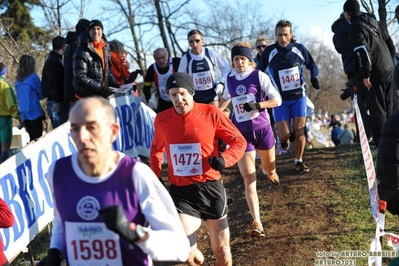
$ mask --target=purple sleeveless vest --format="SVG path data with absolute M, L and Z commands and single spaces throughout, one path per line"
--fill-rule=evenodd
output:
M 256 102 L 261 102 L 265 100 L 265 96 L 263 92 L 260 87 L 258 70 L 255 70 L 250 73 L 248 77 L 243 80 L 239 81 L 234 77 L 228 76 L 226 81 L 229 91 L 231 98 L 248 94 L 254 94 L 255 96 Z M 270 122 L 266 114 L 265 109 L 259 110 L 260 114 L 257 118 L 239 123 L 236 120 L 235 115 L 233 109 L 232 121 L 235 126 L 243 133 L 248 132 L 252 132 L 269 126 Z M 246 89 L 246 91 L 241 90 L 243 85 Z M 239 87 L 240 85 L 240 89 L 236 89 Z
M 121 160 L 112 176 L 102 183 L 91 184 L 83 181 L 74 173 L 70 156 L 57 160 L 54 171 L 54 196 L 59 213 L 64 227 L 66 221 L 71 222 L 103 222 L 102 218 L 98 213 L 98 209 L 112 205 L 119 205 L 123 210 L 128 220 L 137 224 L 145 225 L 145 218 L 140 209 L 139 195 L 136 194 L 132 175 L 133 167 L 138 163 L 136 159 L 126 156 Z M 138 246 L 129 244 L 125 239 L 120 238 L 120 242 L 123 265 L 148 265 L 148 255 L 143 252 Z M 71 248 L 69 245 L 65 247 Z

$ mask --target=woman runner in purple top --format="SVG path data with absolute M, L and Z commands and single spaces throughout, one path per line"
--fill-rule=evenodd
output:
M 259 203 L 256 188 L 256 172 L 255 161 L 256 151 L 258 151 L 260 157 L 261 163 L 260 169 L 269 179 L 275 185 L 279 184 L 279 179 L 276 171 L 275 162 L 275 139 L 266 108 L 272 108 L 280 105 L 282 100 L 279 93 L 272 84 L 268 76 L 264 73 L 255 69 L 255 64 L 253 61 L 250 43 L 242 42 L 237 44 L 232 48 L 231 55 L 234 69 L 228 75 L 226 79 L 226 86 L 219 106 L 223 111 L 231 100 L 233 109 L 232 121 L 244 136 L 247 141 L 247 147 L 244 156 L 238 161 L 238 165 L 240 172 L 244 179 L 246 200 L 253 219 L 251 237 L 263 237 L 265 236 L 260 218 Z

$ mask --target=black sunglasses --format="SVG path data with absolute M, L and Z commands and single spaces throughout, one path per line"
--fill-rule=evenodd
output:
M 258 49 L 267 47 L 265 46 L 267 45 L 265 45 L 260 45 L 255 47 Z
M 194 42 L 195 41 L 197 43 L 198 43 L 202 40 L 196 39 L 195 40 L 189 40 L 189 42 L 190 44 Z

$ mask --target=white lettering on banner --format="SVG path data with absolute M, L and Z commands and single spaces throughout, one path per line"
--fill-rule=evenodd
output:
M 0 195 L 5 201 L 13 213 L 15 220 L 13 227 L 5 229 L 0 229 L 0 233 L 4 243 L 4 250 L 6 257 L 10 260 L 18 255 L 41 230 L 47 226 L 53 219 L 53 203 L 46 177 L 50 165 L 58 159 L 72 154 L 76 149 L 70 134 L 70 124 L 67 122 L 50 132 L 36 142 L 25 147 L 19 152 L 0 165 Z M 127 154 L 133 156 L 141 155 L 149 157 L 149 151 L 153 136 L 153 123 L 156 113 L 141 102 L 141 97 L 135 97 L 131 95 L 124 95 L 116 98 L 110 99 L 110 103 L 114 106 L 121 128 L 120 134 L 114 144 L 114 148 Z
M 149 151 L 153 138 L 153 123 L 156 113 L 150 108 L 141 102 L 141 97 L 135 97 L 128 95 L 109 100 L 115 107 L 116 112 L 121 129 L 120 135 L 114 143 L 114 148 L 134 157 L 138 156 L 140 154 L 147 157 L 150 157 Z
M 0 166 L 0 172 L 6 174 L 0 178 L 0 195 L 11 209 L 13 213 L 15 220 L 13 227 L 1 230 L 3 239 L 5 246 L 5 255 L 10 259 L 19 254 L 29 243 L 53 218 L 53 204 L 49 188 L 46 179 L 48 169 L 52 162 L 71 153 L 76 150 L 71 140 L 69 132 L 69 123 L 49 133 L 44 137 L 38 141 L 27 146 L 14 156 L 9 159 Z M 12 172 L 8 169 L 14 169 Z

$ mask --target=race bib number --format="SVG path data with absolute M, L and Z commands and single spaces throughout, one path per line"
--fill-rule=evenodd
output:
M 194 73 L 193 74 L 193 78 L 195 89 L 201 91 L 207 90 L 212 88 L 212 79 L 211 72 L 209 71 L 204 71 L 206 72 Z
M 174 175 L 179 176 L 194 176 L 203 174 L 202 162 L 201 147 L 201 143 L 185 143 L 183 144 L 170 144 L 170 153 L 173 167 Z
M 299 68 L 297 67 L 293 67 L 291 68 L 278 71 L 280 80 L 281 86 L 282 91 L 287 91 L 296 89 L 300 87 L 300 77 Z
M 256 102 L 254 94 L 247 94 L 240 96 L 236 96 L 232 98 L 233 110 L 237 122 L 242 122 L 254 119 L 260 115 L 258 110 L 254 110 L 250 112 L 247 112 L 244 108 L 244 103 L 251 103 Z
M 122 265 L 121 249 L 120 248 L 119 235 L 107 229 L 104 223 L 67 222 L 66 221 L 65 228 L 66 232 L 67 256 L 70 265 L 89 266 L 95 265 L 97 266 L 118 265 Z

